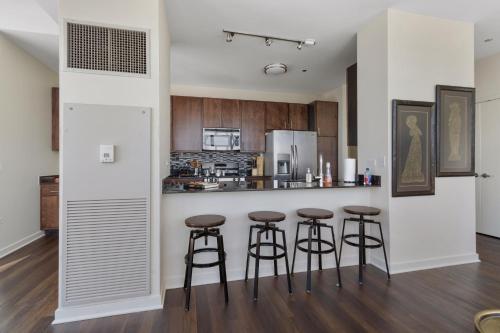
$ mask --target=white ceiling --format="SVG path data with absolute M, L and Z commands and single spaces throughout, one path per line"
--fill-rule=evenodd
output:
M 172 43 L 172 83 L 216 87 L 318 94 L 337 87 L 344 81 L 346 67 L 356 61 L 355 35 L 365 21 L 391 7 L 422 14 L 476 23 L 476 58 L 481 58 L 500 52 L 500 0 L 297 0 L 166 0 L 168 17 Z M 58 0 L 0 0 L 0 31 L 52 69 L 58 70 Z M 267 48 L 260 39 L 238 37 L 231 43 L 226 43 L 222 28 L 298 39 L 315 38 L 319 45 L 298 51 L 293 44 L 276 42 Z M 282 76 L 272 77 L 263 75 L 263 66 L 273 62 L 283 62 L 289 66 L 289 72 Z M 493 42 L 485 43 L 485 38 L 493 38 Z

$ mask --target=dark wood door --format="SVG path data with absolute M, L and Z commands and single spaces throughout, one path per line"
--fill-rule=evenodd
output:
M 239 101 L 234 99 L 221 99 L 221 126 L 224 128 L 241 128 L 241 113 L 239 105 Z
M 338 102 L 330 102 L 318 101 L 314 103 L 314 109 L 316 117 L 316 131 L 318 132 L 318 136 L 338 136 Z
M 203 128 L 217 128 L 221 127 L 222 102 L 221 99 L 209 98 L 203 98 Z
M 317 142 L 318 158 L 320 153 L 323 155 L 324 167 L 324 171 L 325 169 L 326 162 L 330 162 L 333 168 L 332 171 L 332 176 L 333 180 L 338 180 L 338 141 L 337 137 L 317 137 Z
M 266 130 L 270 131 L 271 130 L 282 130 L 289 129 L 288 121 L 289 115 L 288 103 L 269 102 L 265 102 L 266 124 Z
M 41 184 L 40 205 L 40 229 L 43 230 L 58 229 L 59 223 L 59 188 L 58 184 Z
M 55 151 L 59 151 L 59 88 L 57 87 L 53 87 L 51 92 L 52 106 L 52 150 Z
M 308 130 L 308 110 L 307 105 L 303 104 L 297 104 L 289 104 L 289 129 L 294 130 Z
M 241 151 L 248 152 L 265 152 L 265 103 L 256 101 L 240 101 L 240 105 L 242 121 L 241 132 Z
M 202 151 L 202 122 L 203 100 L 202 98 L 194 97 L 172 96 L 172 114 L 171 131 L 172 135 L 171 146 L 172 151 L 197 152 Z
M 347 133 L 347 146 L 357 146 L 357 63 L 347 68 Z

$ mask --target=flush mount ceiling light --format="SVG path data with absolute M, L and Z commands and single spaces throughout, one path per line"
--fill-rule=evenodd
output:
M 267 75 L 276 75 L 283 74 L 287 72 L 287 67 L 285 64 L 279 63 L 273 63 L 275 64 L 270 64 L 265 66 L 264 69 L 264 73 Z
M 305 46 L 313 46 L 317 44 L 316 39 L 309 38 L 304 40 L 285 38 L 272 36 L 241 32 L 226 30 L 224 29 L 223 31 L 226 35 L 226 42 L 232 42 L 235 36 L 235 35 L 239 35 L 244 36 L 264 39 L 266 46 L 270 46 L 275 41 L 281 41 L 286 42 L 293 43 L 297 45 L 297 49 L 300 50 Z

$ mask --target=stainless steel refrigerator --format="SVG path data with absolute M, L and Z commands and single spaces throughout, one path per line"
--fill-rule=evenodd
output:
M 311 173 L 315 173 L 317 166 L 317 136 L 316 132 L 310 131 L 299 131 L 275 130 L 266 134 L 265 172 L 265 176 L 271 176 L 275 179 L 280 180 L 305 180 L 305 176 L 308 168 L 310 168 Z

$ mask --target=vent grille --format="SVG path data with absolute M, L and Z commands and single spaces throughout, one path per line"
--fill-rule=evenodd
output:
M 131 199 L 67 201 L 67 212 L 65 283 L 64 301 L 67 305 L 74 305 L 126 297 L 144 296 L 150 294 L 148 205 L 146 198 Z
M 148 65 L 148 33 L 145 31 L 122 29 L 68 22 L 67 23 L 67 68 L 80 71 L 101 72 L 106 72 L 125 75 L 130 74 L 138 76 L 145 76 L 149 74 Z

